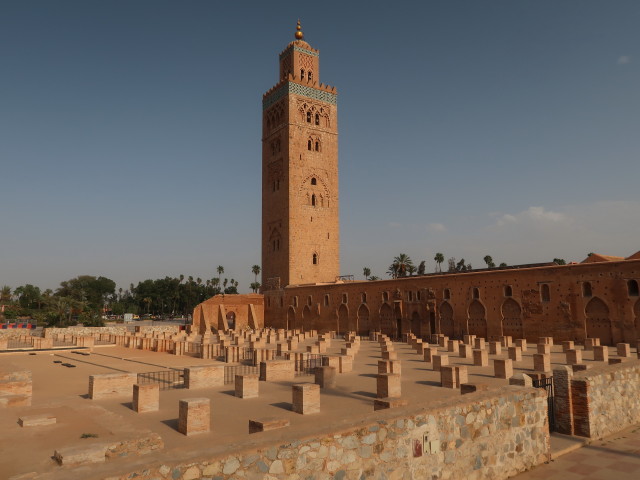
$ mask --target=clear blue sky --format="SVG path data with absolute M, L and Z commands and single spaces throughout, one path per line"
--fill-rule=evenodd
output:
M 592 251 L 626 257 L 640 249 L 640 4 L 637 0 L 277 2 L 159 1 L 38 1 L 4 0 L 0 7 L 0 285 L 32 284 L 55 289 L 61 281 L 83 274 L 107 276 L 124 288 L 143 279 L 180 275 L 213 278 L 218 264 L 248 292 L 252 265 L 260 262 L 261 96 L 277 82 L 278 53 L 292 40 L 296 19 L 301 18 L 306 40 L 321 52 L 321 81 L 338 87 L 339 94 L 341 238 L 342 273 L 361 277 L 365 265 L 381 278 L 395 255 L 403 252 L 433 268 L 436 251 L 482 267 L 484 254 L 509 264 L 548 261 L 556 257 L 579 261 Z

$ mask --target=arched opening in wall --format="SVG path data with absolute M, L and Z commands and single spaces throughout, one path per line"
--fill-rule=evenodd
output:
M 628 291 L 628 295 L 636 297 L 639 296 L 639 289 L 638 282 L 634 279 L 630 280 L 628 280 L 627 285 Z
M 592 287 L 590 282 L 583 282 L 582 289 L 583 297 L 587 298 L 592 297 Z
M 502 318 L 502 331 L 504 336 L 510 336 L 514 339 L 524 339 L 524 333 L 522 317 L 522 310 L 519 304 L 513 298 L 509 298 L 504 301 L 501 308 Z
M 310 70 L 308 73 L 308 80 L 311 81 L 312 79 L 312 73 Z
M 380 309 L 380 329 L 381 333 L 385 334 L 391 337 L 395 337 L 396 333 L 396 329 L 395 318 L 393 310 L 388 303 L 384 303 Z
M 635 302 L 634 308 L 635 326 L 636 336 L 636 340 L 640 340 L 640 300 L 639 300 Z
M 348 311 L 348 306 L 342 303 L 338 309 L 338 323 L 336 331 L 341 334 L 346 332 L 349 326 Z
M 543 284 L 542 283 L 540 293 L 542 303 L 546 303 L 550 301 L 550 289 L 548 284 Z
M 599 297 L 593 297 L 587 304 L 585 308 L 586 322 L 586 334 L 588 338 L 599 338 L 601 345 L 613 345 L 612 325 L 609 316 L 609 308 Z
M 511 297 L 513 296 L 512 287 L 510 286 L 505 286 L 504 289 L 504 296 L 507 297 Z
M 311 123 L 311 113 L 310 111 L 308 112 L 307 113 L 306 120 L 307 118 L 307 123 Z
M 296 321 L 296 315 L 295 310 L 291 305 L 287 311 L 287 323 L 285 327 L 285 328 L 290 330 L 300 328 Z
M 236 326 L 236 316 L 235 312 L 228 312 L 226 315 L 227 324 L 229 329 L 231 330 L 235 330 Z
M 364 336 L 369 335 L 371 329 L 369 317 L 369 309 L 366 304 L 361 304 L 357 312 L 357 326 L 356 330 L 358 335 Z
M 411 332 L 414 334 L 419 337 L 422 336 L 421 324 L 421 320 L 420 315 L 417 311 L 414 311 L 412 315 L 411 322 Z
M 301 79 L 304 79 L 305 77 L 305 70 L 303 69 L 300 70 L 300 75 Z
M 302 313 L 302 321 L 301 323 L 304 330 L 310 330 L 315 328 L 315 326 L 312 317 L 312 311 L 309 305 L 307 305 L 303 308 Z
M 320 145 L 318 141 L 315 141 L 315 151 L 318 152 L 320 151 Z
M 310 182 L 312 186 L 313 185 L 317 185 L 317 179 L 314 177 L 312 177 Z
M 446 300 L 450 300 L 451 296 L 451 294 L 450 289 L 446 288 L 448 289 L 444 289 L 443 296 L 444 299 Z
M 476 287 L 475 286 L 472 290 L 472 298 L 475 299 L 479 299 L 480 297 L 479 293 L 479 289 Z
M 453 309 L 449 303 L 445 301 L 441 304 L 440 309 L 440 330 L 436 332 L 444 335 L 450 337 L 454 337 L 454 323 L 453 316 L 454 314 Z
M 364 292 L 362 293 L 361 294 L 361 302 L 363 303 L 367 303 L 367 294 L 368 293 Z
M 316 113 L 315 116 L 315 125 L 320 125 L 320 117 L 318 113 Z
M 317 265 L 318 263 L 318 257 L 316 253 L 314 253 L 312 257 L 312 263 L 313 265 Z
M 487 332 L 486 311 L 484 306 L 477 300 L 471 301 L 468 311 L 468 327 L 470 335 L 475 335 L 478 337 L 487 339 Z
M 312 149 L 312 140 L 308 140 L 307 146 L 309 151 L 313 150 Z
M 316 198 L 315 194 L 312 194 L 311 199 L 311 204 L 314 208 L 316 205 Z

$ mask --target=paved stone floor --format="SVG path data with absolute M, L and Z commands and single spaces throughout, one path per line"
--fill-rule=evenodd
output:
M 599 441 L 595 441 L 583 447 L 561 456 L 547 464 L 540 465 L 530 471 L 515 476 L 513 480 L 532 480 L 536 479 L 559 480 L 640 480 L 640 424 Z

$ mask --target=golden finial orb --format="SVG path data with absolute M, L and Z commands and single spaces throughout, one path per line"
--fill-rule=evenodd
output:
M 301 29 L 301 27 L 300 20 L 298 20 L 295 34 L 295 38 L 298 40 L 302 40 L 304 37 L 304 35 Z

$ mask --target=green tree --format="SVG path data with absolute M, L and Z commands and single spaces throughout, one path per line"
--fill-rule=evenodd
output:
M 455 257 L 450 257 L 448 260 L 448 272 L 456 272 L 457 270 L 456 265 L 456 261 Z
M 400 253 L 399 255 L 395 257 L 392 264 L 390 265 L 387 273 L 393 278 L 403 277 L 407 276 L 408 268 L 413 265 L 412 261 L 408 255 L 404 253 Z
M 261 286 L 261 284 L 260 283 L 256 281 L 257 282 L 252 282 L 250 285 L 251 290 L 252 288 L 253 293 L 257 293 Z
M 426 271 L 426 267 L 425 262 L 424 260 L 419 263 L 417 274 L 420 275 L 425 275 Z
M 378 276 L 372 275 L 374 276 L 370 276 L 368 280 L 371 281 L 381 280 L 380 279 Z
M 441 271 L 441 265 L 444 261 L 445 259 L 443 254 L 441 253 L 436 253 L 434 260 L 436 263 L 436 271 L 442 272 Z
M 506 267 L 508 266 L 507 263 L 503 262 L 501 263 L 500 263 L 499 267 L 504 268 L 502 267 Z
M 363 274 L 365 278 L 365 280 L 367 280 L 371 274 L 371 271 L 369 267 L 364 267 L 363 270 Z
M 253 265 L 251 269 L 251 270 L 254 275 L 254 283 L 258 283 L 257 278 L 261 271 L 261 267 L 258 265 Z
M 408 265 L 406 270 L 409 275 L 409 276 L 413 276 L 414 273 L 416 273 L 417 269 L 418 268 L 413 265 Z
M 494 263 L 492 258 L 490 255 L 486 255 L 483 260 L 487 265 L 488 268 L 493 268 L 495 267 L 495 263 Z
M 555 263 L 558 265 L 566 265 L 566 261 L 564 259 L 558 258 L 554 258 L 553 261 Z

